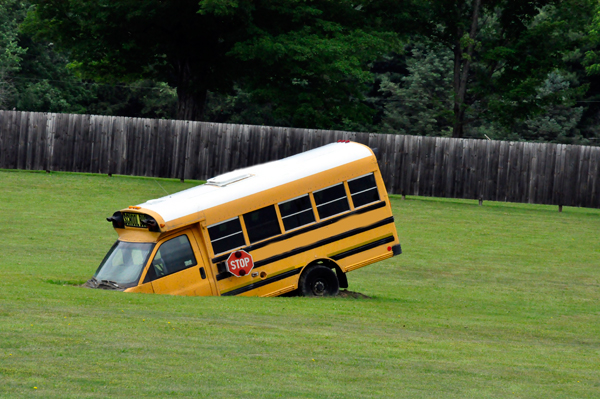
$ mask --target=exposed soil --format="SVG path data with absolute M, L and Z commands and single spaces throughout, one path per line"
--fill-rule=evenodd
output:
M 370 299 L 370 297 L 361 293 L 345 290 L 340 290 L 338 296 L 344 298 L 366 299 Z

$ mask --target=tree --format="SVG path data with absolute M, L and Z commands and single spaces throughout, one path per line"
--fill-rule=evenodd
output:
M 207 92 L 232 92 L 235 82 L 246 85 L 255 97 L 264 101 L 273 101 L 273 109 L 280 113 L 293 113 L 294 124 L 312 123 L 320 126 L 340 122 L 344 117 L 361 118 L 368 112 L 357 99 L 361 92 L 356 88 L 371 77 L 364 69 L 367 63 L 395 44 L 395 36 L 364 27 L 365 17 L 358 2 L 318 0 L 288 0 L 273 2 L 266 0 L 183 0 L 72 0 L 68 2 L 56 0 L 34 0 L 37 9 L 28 16 L 27 30 L 53 41 L 57 46 L 70 52 L 72 67 L 85 77 L 105 82 L 129 82 L 144 79 L 166 82 L 178 90 L 178 118 L 194 120 L 202 119 Z
M 384 96 L 386 104 L 384 108 L 381 130 L 387 133 L 394 133 L 429 136 L 451 136 L 452 126 L 452 54 L 447 48 L 422 40 L 411 43 L 407 50 L 406 69 L 406 75 L 398 78 L 388 73 L 381 75 L 379 90 Z
M 0 3 L 0 108 L 6 106 L 15 92 L 12 76 L 20 70 L 20 65 L 22 57 L 27 50 L 18 45 L 18 22 L 24 14 L 23 4 L 17 0 L 7 0 Z
M 444 1 L 430 0 L 420 32 L 431 40 L 448 48 L 453 53 L 453 137 L 463 137 L 466 125 L 477 120 L 487 113 L 487 119 L 494 119 L 509 125 L 516 119 L 524 119 L 541 112 L 548 103 L 557 100 L 557 96 L 541 97 L 538 90 L 551 72 L 562 65 L 565 53 L 574 48 L 578 42 L 568 30 L 577 29 L 575 22 L 589 11 L 591 1 L 583 0 L 562 1 L 546 0 L 523 1 L 517 0 L 466 0 Z

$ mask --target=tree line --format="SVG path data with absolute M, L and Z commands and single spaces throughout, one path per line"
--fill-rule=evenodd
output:
M 0 0 L 0 107 L 28 111 L 82 113 L 191 120 L 436 136 L 483 138 L 599 145 L 600 141 L 600 4 L 591 0 L 283 0 L 26 0 Z

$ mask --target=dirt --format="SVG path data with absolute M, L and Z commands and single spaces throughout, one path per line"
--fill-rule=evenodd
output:
M 344 298 L 364 299 L 370 299 L 370 297 L 361 293 L 345 290 L 340 290 L 338 296 Z

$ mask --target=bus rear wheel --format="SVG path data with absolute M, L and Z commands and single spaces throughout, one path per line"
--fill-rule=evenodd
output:
M 300 280 L 300 291 L 303 296 L 309 297 L 332 296 L 336 296 L 339 291 L 339 283 L 335 273 L 328 267 L 320 265 L 312 266 L 304 272 Z

